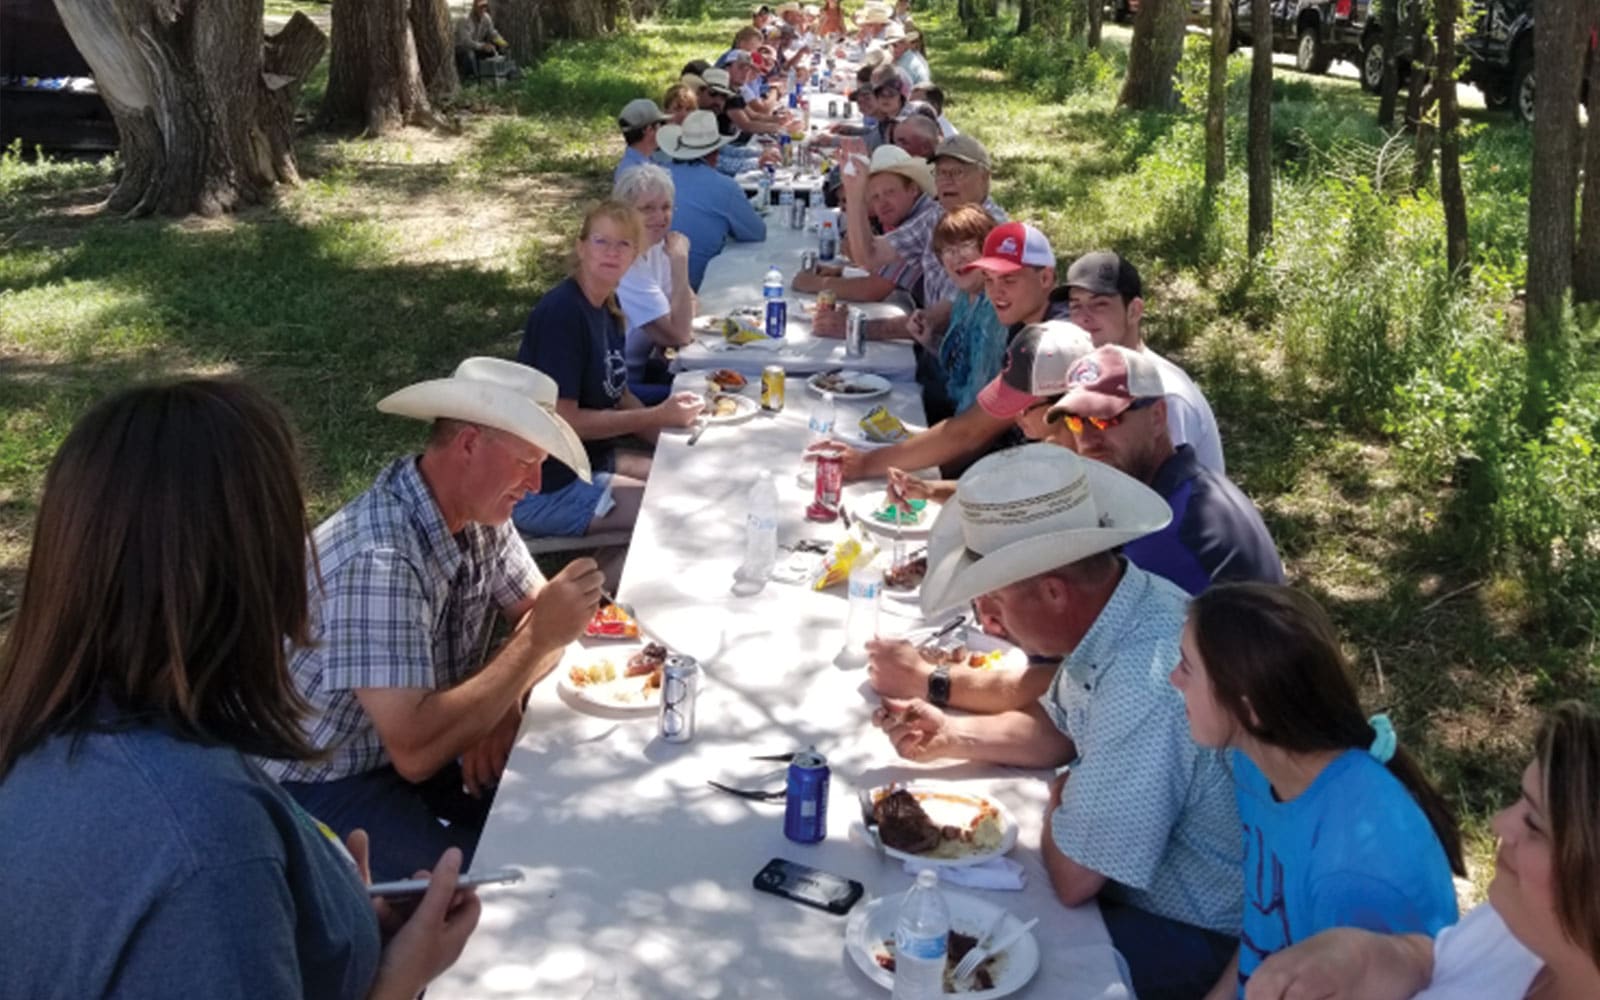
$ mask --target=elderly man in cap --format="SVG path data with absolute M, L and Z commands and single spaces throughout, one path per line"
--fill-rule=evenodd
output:
M 265 760 L 260 763 L 300 804 L 343 836 L 359 826 L 370 833 L 372 873 L 378 879 L 404 878 L 431 865 L 446 847 L 459 846 L 469 859 L 520 723 L 524 698 L 579 634 L 599 603 L 602 574 L 592 559 L 577 559 L 546 583 L 510 521 L 511 508 L 526 491 L 539 489 L 543 459 L 553 456 L 587 480 L 590 470 L 583 445 L 555 411 L 557 385 L 545 374 L 508 360 L 471 357 L 446 378 L 414 384 L 379 401 L 379 411 L 431 422 L 423 453 L 397 459 L 361 494 L 315 529 L 310 586 L 313 644 L 292 651 L 289 674 L 310 709 L 303 723 L 309 742 L 327 755 L 309 762 Z M 508 641 L 486 657 L 494 611 L 513 627 Z
M 1215 418 L 1202 392 L 1181 368 L 1146 347 L 1142 335 L 1143 298 L 1140 274 L 1129 261 L 1112 251 L 1095 251 L 1078 258 L 1068 270 L 1065 284 L 1066 296 L 1074 321 L 1092 333 L 1097 345 L 1115 344 L 1145 353 L 1155 364 L 1168 397 L 1167 415 L 1173 443 L 1192 445 L 1200 463 L 1220 473 L 1225 473 L 1223 449 Z
M 633 167 L 657 162 L 658 138 L 658 128 L 671 121 L 670 117 L 662 112 L 655 102 L 647 98 L 640 98 L 629 102 L 617 116 L 625 144 L 625 149 L 613 173 L 613 184 L 617 181 L 625 171 Z
M 915 760 L 958 758 L 1035 768 L 1070 766 L 1052 782 L 1040 850 L 1052 885 L 1063 905 L 1078 906 L 1097 899 L 1113 943 L 1128 962 L 1136 994 L 1144 1000 L 1174 1000 L 1203 996 L 1232 959 L 1241 922 L 1241 838 L 1230 773 L 1219 751 L 1199 748 L 1190 737 L 1183 699 L 1165 679 L 1178 660 L 1187 594 L 1115 554 L 1117 548 L 1167 525 L 1171 514 L 1159 495 L 1116 470 L 1052 445 L 1036 444 L 986 457 L 968 470 L 932 528 L 921 605 L 930 615 L 983 598 L 1006 631 L 1034 660 L 1060 660 L 1040 699 L 1018 709 L 979 715 L 950 715 L 927 699 L 886 700 L 874 716 L 902 756 Z
M 1008 214 L 990 197 L 991 161 L 986 149 L 972 136 L 959 135 L 942 140 L 932 158 L 938 199 L 946 213 L 964 204 L 978 204 L 998 222 L 1008 222 Z M 925 274 L 924 303 L 928 313 L 921 319 L 935 335 L 941 334 L 949 319 L 950 305 L 959 290 L 941 266 L 931 244 L 925 249 L 923 266 Z
M 691 287 L 697 292 L 708 262 L 721 251 L 725 241 L 756 242 L 766 239 L 766 225 L 736 182 L 717 170 L 718 152 L 733 139 L 720 133 L 714 113 L 699 109 L 687 115 L 682 126 L 668 125 L 660 129 L 659 141 L 662 152 L 672 160 L 671 173 L 676 196 L 670 229 L 689 237 L 689 278 Z
M 895 233 L 920 230 L 939 209 L 932 197 L 933 179 L 925 161 L 912 157 L 895 146 L 881 146 L 872 154 L 869 171 L 845 174 L 847 255 L 858 262 L 870 254 L 874 240 L 883 239 L 893 242 Z M 910 306 L 921 285 L 920 253 L 906 255 L 895 254 L 875 264 L 871 275 L 859 278 L 826 275 L 813 271 L 800 271 L 794 278 L 795 290 L 812 293 L 831 288 L 839 298 L 851 301 L 883 301 L 896 292 L 903 305 Z M 880 237 L 873 237 L 870 220 L 874 218 L 885 233 Z M 912 234 L 909 245 L 916 246 L 918 237 Z

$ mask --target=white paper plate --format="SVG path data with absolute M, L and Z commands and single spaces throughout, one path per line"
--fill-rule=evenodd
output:
M 711 426 L 722 426 L 736 424 L 747 421 L 759 412 L 759 405 L 755 399 L 735 392 L 722 392 L 717 394 L 717 399 L 731 399 L 735 401 L 737 408 L 735 412 L 726 416 L 707 416 L 706 423 Z
M 859 401 L 877 398 L 888 394 L 892 388 L 890 382 L 882 377 L 874 374 L 861 372 L 842 372 L 838 374 L 846 385 L 855 390 L 834 389 L 835 399 L 842 401 Z M 819 372 L 809 377 L 806 383 L 809 390 L 819 395 L 828 390 L 819 386 L 818 382 L 826 376 L 835 373 Z
M 1022 669 L 1028 665 L 1027 653 L 1019 647 L 1003 639 L 987 634 L 975 625 L 967 625 L 962 631 L 962 641 L 971 653 L 986 655 L 1000 652 L 998 659 L 982 669 L 993 669 L 1002 667 L 1010 669 Z M 903 638 L 917 646 L 928 640 L 938 630 L 938 626 L 929 626 L 906 633 Z M 886 589 L 886 597 L 890 592 Z
M 875 450 L 900 442 L 888 442 L 875 440 L 867 436 L 860 426 L 859 421 L 855 421 L 835 434 L 838 438 L 850 446 L 859 450 Z M 924 432 L 927 428 L 922 426 L 902 422 L 905 428 L 912 436 Z M 839 398 L 857 398 L 855 397 L 835 397 Z
M 563 661 L 558 668 L 559 674 L 558 689 L 583 704 L 607 710 L 648 714 L 659 710 L 660 688 L 645 691 L 645 676 L 624 677 L 628 659 L 645 646 L 642 641 L 635 640 L 626 644 L 615 644 L 603 648 L 587 649 Z M 571 670 L 575 667 L 586 667 L 603 660 L 610 661 L 615 667 L 617 680 L 580 685 L 571 680 Z
M 919 798 L 935 825 L 963 825 L 961 799 L 973 803 L 971 810 L 979 803 L 986 803 L 996 808 L 1001 828 L 1001 839 L 993 848 L 956 858 L 935 858 L 907 853 L 887 845 L 883 848 L 888 855 L 904 860 L 912 860 L 929 867 L 956 868 L 977 865 L 1006 854 L 1015 846 L 1019 827 L 1009 810 L 998 800 L 960 784 L 926 781 L 913 781 L 875 788 L 870 792 L 875 801 L 895 788 L 904 788 Z
M 904 893 L 876 899 L 852 913 L 846 925 L 845 949 L 860 970 L 875 983 L 887 990 L 893 989 L 893 974 L 878 964 L 873 953 L 894 936 Z M 977 1000 L 992 1000 L 1015 993 L 1029 982 L 1038 970 L 1040 955 L 1037 941 L 1030 930 L 1007 949 L 996 963 L 994 989 L 957 994 Z M 953 931 L 974 936 L 982 934 L 1001 911 L 1000 907 L 968 894 L 944 889 L 943 895 L 950 912 Z M 998 933 L 1004 935 L 1019 929 L 1024 921 L 1014 914 L 1008 914 Z
M 894 524 L 874 519 L 873 514 L 888 503 L 885 491 L 871 490 L 852 497 L 846 501 L 850 515 L 864 527 L 879 533 L 892 541 L 896 533 Z M 920 520 L 914 524 L 907 522 L 900 525 L 900 536 L 907 540 L 923 540 L 929 536 L 933 522 L 943 507 L 938 501 L 929 500 L 921 512 Z

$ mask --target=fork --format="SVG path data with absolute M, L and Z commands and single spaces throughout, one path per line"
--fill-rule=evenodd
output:
M 993 955 L 1002 953 L 1019 940 L 1039 922 L 1039 918 L 1032 918 L 992 947 L 987 948 L 973 947 L 957 966 L 954 972 L 955 979 L 959 982 L 969 979 L 981 964 Z

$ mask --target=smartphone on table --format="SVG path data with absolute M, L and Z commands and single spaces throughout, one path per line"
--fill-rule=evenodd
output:
M 781 858 L 774 858 L 756 874 L 752 883 L 757 890 L 773 894 L 838 915 L 846 914 L 865 892 L 860 882 L 829 873 L 801 863 Z

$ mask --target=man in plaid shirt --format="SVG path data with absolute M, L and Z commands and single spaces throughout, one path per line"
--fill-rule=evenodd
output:
M 533 368 L 498 359 L 476 358 L 464 362 L 452 377 L 413 385 L 379 402 L 379 410 L 433 421 L 423 453 L 397 459 L 381 472 L 373 486 L 325 521 L 314 533 L 312 646 L 294 651 L 289 665 L 295 684 L 312 709 L 303 727 L 326 756 L 313 762 L 261 762 L 307 810 L 342 835 L 361 827 L 370 834 L 372 872 L 376 879 L 403 878 L 433 865 L 448 846 L 459 846 L 470 860 L 497 781 L 517 735 L 527 692 L 558 663 L 563 648 L 578 636 L 598 605 L 603 576 L 592 559 L 578 559 L 546 583 L 509 519 L 513 503 L 540 485 L 540 464 L 552 454 L 587 479 L 589 469 L 581 443 L 554 411 L 555 385 Z M 508 641 L 488 659 L 483 656 L 495 611 L 515 627 Z

